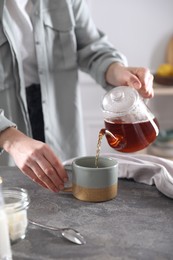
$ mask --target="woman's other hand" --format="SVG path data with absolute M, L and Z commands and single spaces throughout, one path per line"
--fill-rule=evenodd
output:
M 37 141 L 25 135 L 16 129 L 11 127 L 0 133 L 0 146 L 12 156 L 17 166 L 21 171 L 35 182 L 36 182 L 42 186 L 51 190 L 57 192 L 64 189 L 64 184 L 68 179 L 67 174 L 61 162 L 47 144 L 43 143 L 44 142 Z

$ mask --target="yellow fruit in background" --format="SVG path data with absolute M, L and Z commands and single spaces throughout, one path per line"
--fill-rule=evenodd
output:
M 173 66 L 170 64 L 168 64 L 164 63 L 166 64 L 161 64 L 158 68 L 156 72 L 157 75 L 162 76 L 173 76 Z

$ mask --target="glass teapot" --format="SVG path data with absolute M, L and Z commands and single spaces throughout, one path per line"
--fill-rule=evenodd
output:
M 103 98 L 102 103 L 102 109 L 104 117 L 105 128 L 101 129 L 100 133 L 106 136 L 108 142 L 111 147 L 118 151 L 127 153 L 134 152 L 141 150 L 145 148 L 155 140 L 159 132 L 159 125 L 157 120 L 145 103 L 143 99 L 135 89 L 131 87 L 123 86 L 119 86 L 121 87 L 116 87 L 107 92 Z

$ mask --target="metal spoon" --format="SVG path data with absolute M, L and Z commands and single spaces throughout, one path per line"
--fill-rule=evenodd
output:
M 52 226 L 46 225 L 41 224 L 33 221 L 31 220 L 29 220 L 30 223 L 41 228 L 49 230 L 58 231 L 60 232 L 63 237 L 69 241 L 79 245 L 86 244 L 86 242 L 83 236 L 76 230 L 72 228 L 57 228 Z

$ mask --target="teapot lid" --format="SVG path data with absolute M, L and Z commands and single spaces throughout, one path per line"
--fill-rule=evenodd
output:
M 102 104 L 102 108 L 104 111 L 123 115 L 130 111 L 132 109 L 133 109 L 139 99 L 139 95 L 137 91 L 134 88 L 125 86 L 118 86 L 120 87 L 116 87 L 107 92 L 103 98 Z

